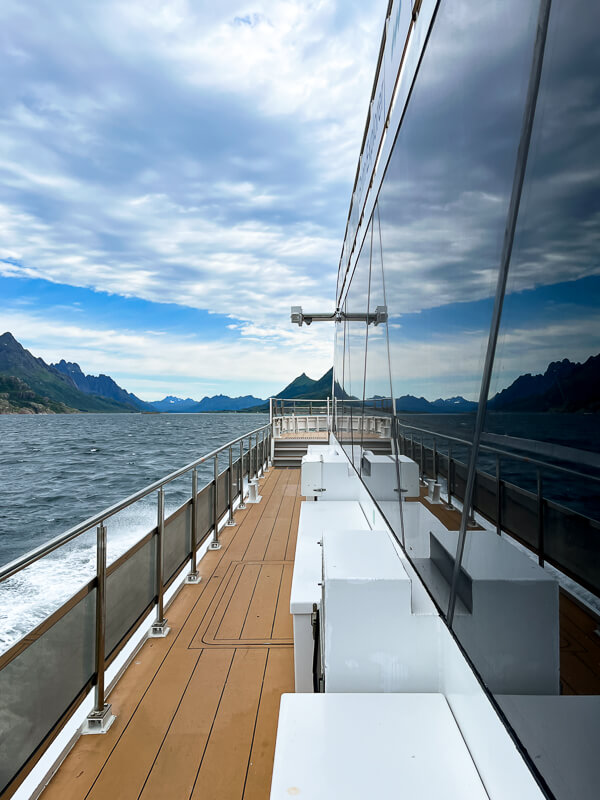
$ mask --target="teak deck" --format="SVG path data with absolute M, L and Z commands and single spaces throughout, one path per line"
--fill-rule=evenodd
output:
M 236 527 L 222 529 L 222 550 L 208 552 L 198 565 L 203 580 L 198 586 L 186 585 L 166 611 L 171 631 L 166 639 L 151 639 L 146 642 L 108 698 L 117 717 L 107 735 L 81 737 L 45 791 L 41 800 L 189 800 L 269 800 L 280 694 L 294 691 L 292 621 L 288 608 L 301 500 L 299 468 L 272 468 L 261 485 L 262 502 L 235 513 Z M 561 591 L 560 619 L 562 691 L 567 694 L 600 693 L 600 640 L 595 631 L 597 621 Z M 446 524 L 455 525 L 458 511 L 438 511 Z
M 106 735 L 81 737 L 43 794 L 44 800 L 132 800 L 177 800 L 265 800 L 269 797 L 280 694 L 294 691 L 292 620 L 288 607 L 301 497 L 299 493 L 300 469 L 271 469 L 261 485 L 262 502 L 235 513 L 237 526 L 221 530 L 222 550 L 208 552 L 198 565 L 203 581 L 198 585 L 186 585 L 166 612 L 171 632 L 165 639 L 148 639 L 108 698 L 117 717 Z

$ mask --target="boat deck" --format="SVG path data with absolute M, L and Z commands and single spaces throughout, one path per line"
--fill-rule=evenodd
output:
M 261 483 L 262 502 L 235 513 L 236 526 L 222 529 L 222 550 L 208 552 L 198 565 L 203 581 L 198 585 L 185 585 L 167 611 L 171 631 L 166 639 L 148 639 L 109 696 L 117 720 L 106 735 L 81 737 L 43 794 L 43 800 L 166 799 L 269 800 L 280 694 L 294 691 L 292 620 L 288 609 L 300 505 L 299 468 L 272 468 Z M 564 693 L 600 693 L 600 640 L 595 632 L 596 621 L 561 591 L 561 677 Z M 458 512 L 427 505 L 450 527 L 455 527 Z
M 167 611 L 171 632 L 166 638 L 147 640 L 108 699 L 117 718 L 106 735 L 81 737 L 43 794 L 44 800 L 100 800 L 216 798 L 223 800 L 264 800 L 269 797 L 280 697 L 283 692 L 294 692 L 292 619 L 288 608 L 300 504 L 300 469 L 271 469 L 261 485 L 262 502 L 235 513 L 236 526 L 222 529 L 222 550 L 208 552 L 198 565 L 203 581 L 198 585 L 185 585 Z

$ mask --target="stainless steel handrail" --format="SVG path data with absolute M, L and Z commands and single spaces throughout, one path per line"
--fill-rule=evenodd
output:
M 0 583 L 9 578 L 91 529 L 102 524 L 108 519 L 143 498 L 155 492 L 174 480 L 178 478 L 232 446 L 247 438 L 271 427 L 271 422 L 244 434 L 217 448 L 205 455 L 124 499 L 103 510 L 35 549 L 12 561 L 0 568 Z
M 479 447 L 479 451 L 484 451 L 505 457 L 511 459 L 524 462 L 571 475 L 580 478 L 589 479 L 600 482 L 600 477 L 589 473 L 585 473 L 566 467 L 554 464 L 531 457 L 518 454 L 511 451 L 482 443 Z M 458 437 L 406 424 L 398 419 L 398 425 L 405 429 L 416 431 L 420 433 L 426 434 L 435 438 L 457 443 L 468 447 L 472 447 L 472 442 Z M 443 458 L 447 458 L 443 454 L 439 454 Z

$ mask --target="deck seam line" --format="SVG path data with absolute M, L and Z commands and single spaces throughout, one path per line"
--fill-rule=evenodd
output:
M 283 488 L 279 505 L 277 510 L 277 514 L 274 516 L 273 523 L 265 548 L 262 561 L 267 561 L 267 555 L 268 551 L 278 519 L 285 497 L 285 490 L 289 484 L 289 476 L 286 476 L 286 480 Z
M 215 639 L 217 638 L 217 634 L 223 621 L 238 587 L 246 565 L 244 562 L 231 562 L 231 564 L 235 564 L 233 571 L 234 576 L 238 566 L 242 568 L 239 571 L 238 576 L 229 598 L 226 604 L 218 624 L 215 629 Z M 220 601 L 215 608 L 213 614 L 204 631 L 201 638 L 204 643 L 204 638 L 217 614 L 221 601 Z M 232 579 L 230 578 L 227 583 L 227 586 L 221 598 L 222 599 L 231 584 Z M 255 579 L 258 580 L 258 573 Z
M 137 798 L 139 800 L 143 792 L 160 753 L 177 714 L 194 675 L 197 669 L 204 650 L 200 650 L 198 657 L 182 692 L 178 703 L 176 707 L 152 762 Z
M 256 709 L 256 713 L 250 746 L 248 756 L 244 781 L 241 798 L 243 800 L 245 794 L 251 757 L 253 749 L 256 730 L 264 686 L 267 667 L 270 655 L 270 648 L 267 648 L 267 658 L 266 656 L 258 703 Z
M 224 680 L 219 699 L 211 724 L 210 729 L 203 748 L 201 757 L 196 771 L 196 775 L 190 792 L 188 800 L 191 800 L 195 790 L 199 775 L 204 759 L 208 745 L 210 741 L 214 726 L 220 707 L 222 703 L 223 697 L 238 648 L 231 648 L 233 653 L 227 673 Z
M 238 585 L 244 570 L 247 565 L 245 562 L 239 562 L 242 567 L 240 574 L 232 593 L 228 600 L 219 625 L 215 631 L 215 639 L 217 638 L 217 634 L 221 624 L 222 624 Z M 260 565 L 254 581 L 254 585 L 252 591 L 252 597 L 253 597 L 260 574 L 261 568 Z M 248 610 L 246 608 L 246 615 L 242 624 L 240 632 L 240 640 Z M 208 631 L 209 624 L 202 635 L 202 640 L 204 643 L 204 637 Z M 211 621 L 212 622 L 218 610 L 218 606 L 214 612 Z
M 212 571 L 206 577 L 205 585 L 200 594 L 198 600 L 202 597 L 210 581 L 214 576 L 214 574 L 237 537 L 241 533 L 244 523 L 249 519 L 249 515 L 245 515 L 239 526 L 228 543 L 226 547 L 220 555 Z M 210 610 L 211 606 L 222 587 L 222 582 L 219 580 L 219 586 L 215 589 L 215 593 L 209 602 L 206 610 L 202 616 L 198 625 L 194 630 L 191 637 L 188 642 L 187 649 L 198 649 L 191 646 L 206 617 Z M 255 524 L 254 529 L 250 537 L 251 539 L 265 509 L 262 509 L 259 517 Z M 225 575 L 229 567 L 229 564 L 225 570 Z M 272 476 L 266 476 L 268 480 Z M 199 637 L 202 641 L 202 636 Z
M 273 636 L 275 621 L 277 617 L 277 611 L 278 611 L 280 595 L 281 591 L 281 587 L 285 570 L 285 565 L 283 565 L 282 568 L 279 584 L 275 606 L 275 612 L 273 617 L 273 621 L 271 627 L 271 634 L 269 638 L 273 641 Z
M 241 560 L 245 560 L 247 555 L 248 550 L 252 542 L 252 538 L 256 532 L 256 528 L 258 527 L 258 523 L 252 535 L 249 540 Z M 260 522 L 268 506 L 268 499 L 262 511 L 259 520 Z M 271 527 L 271 534 L 277 518 L 277 513 L 273 519 L 273 524 Z M 283 476 L 280 476 L 276 483 L 277 487 L 281 481 Z M 277 508 L 278 513 L 281 505 L 282 497 Z M 270 498 L 274 491 L 275 487 L 272 488 L 274 489 L 270 492 L 269 497 Z M 287 483 L 287 479 L 284 483 L 284 488 Z M 260 560 L 264 560 L 264 558 Z M 266 554 L 266 548 L 265 551 Z

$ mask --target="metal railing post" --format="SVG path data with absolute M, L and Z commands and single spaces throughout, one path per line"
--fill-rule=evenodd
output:
M 238 507 L 239 510 L 243 510 L 247 507 L 244 502 L 244 484 L 243 480 L 244 474 L 244 440 L 240 439 L 240 454 L 238 470 L 238 488 L 240 499 Z
M 234 498 L 233 493 L 233 463 L 232 448 L 230 445 L 229 450 L 229 462 L 228 485 L 228 519 L 226 524 L 231 527 L 236 525 L 233 514 L 233 502 Z
M 502 494 L 501 471 L 500 457 L 497 453 L 496 458 L 496 531 L 498 535 L 501 535 L 502 525 L 501 517 L 502 511 Z
M 449 508 L 452 508 L 452 467 L 453 463 L 452 456 L 452 446 L 450 442 L 448 444 L 448 453 L 447 457 L 448 461 L 447 470 L 447 504 Z
M 155 623 L 152 624 L 150 635 L 153 637 L 163 637 L 167 635 L 169 631 L 166 618 L 164 618 L 164 578 L 163 571 L 164 567 L 163 563 L 164 557 L 164 506 L 165 502 L 164 487 L 161 486 L 158 490 L 157 495 L 157 534 L 156 567 L 157 605 L 157 614 Z
M 433 449 L 432 453 L 433 459 L 433 477 L 436 482 L 438 477 L 437 468 L 437 442 L 434 436 L 433 443 Z
M 537 504 L 538 538 L 538 561 L 540 566 L 543 567 L 545 562 L 544 553 L 545 546 L 544 539 L 544 509 L 543 486 L 543 480 L 541 471 L 538 467 L 537 472 Z
M 218 525 L 218 454 L 214 456 L 214 465 L 213 470 L 214 474 L 213 497 L 213 538 L 209 546 L 209 550 L 218 550 L 221 548 L 221 544 L 219 540 Z
M 103 733 L 110 727 L 115 717 L 111 713 L 111 705 L 105 702 L 105 642 L 106 620 L 106 566 L 107 534 L 105 525 L 102 521 L 97 528 L 97 547 L 96 551 L 97 559 L 96 583 L 95 648 L 95 673 L 96 677 L 94 710 L 87 716 L 87 723 L 84 730 L 85 733 Z
M 201 579 L 197 570 L 197 549 L 198 535 L 197 527 L 198 523 L 197 519 L 198 509 L 198 481 L 197 468 L 192 469 L 192 495 L 191 518 L 191 553 L 190 572 L 186 578 L 186 582 L 193 584 L 199 583 Z

